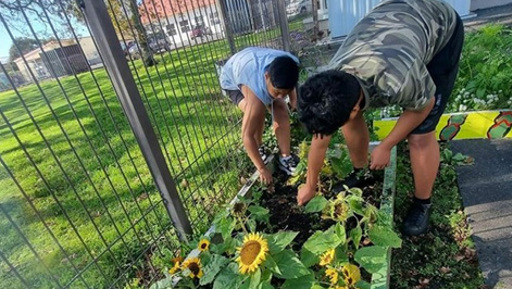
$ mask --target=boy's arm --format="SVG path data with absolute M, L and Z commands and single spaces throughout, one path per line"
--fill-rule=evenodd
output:
M 433 96 L 427 105 L 424 109 L 416 111 L 414 110 L 405 110 L 400 117 L 390 133 L 372 153 L 372 161 L 369 169 L 384 169 L 389 162 L 389 151 L 396 145 L 403 140 L 419 125 L 423 122 L 431 111 L 435 103 L 435 99 Z
M 297 95 L 296 88 L 294 88 L 289 94 L 290 105 L 292 110 L 296 110 L 297 108 Z
M 248 155 L 253 163 L 260 173 L 261 180 L 265 183 L 271 182 L 271 175 L 270 177 L 265 165 L 258 151 L 258 145 L 254 136 L 259 127 L 263 126 L 266 111 L 266 107 L 247 86 L 243 85 L 242 86 L 241 90 L 246 102 L 242 124 L 242 134 L 241 136 Z
M 319 174 L 323 166 L 326 152 L 328 148 L 329 143 L 331 139 L 331 136 L 324 136 L 314 135 L 312 141 L 309 153 L 308 158 L 307 181 L 305 185 L 300 188 L 298 193 L 297 200 L 299 205 L 304 205 L 310 200 L 314 197 L 316 191 L 318 179 Z

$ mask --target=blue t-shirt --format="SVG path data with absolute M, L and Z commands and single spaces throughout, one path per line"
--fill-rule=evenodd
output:
M 299 65 L 299 60 L 294 56 L 288 52 L 266 48 L 249 47 L 233 55 L 225 64 L 222 69 L 220 76 L 220 80 L 221 88 L 225 90 L 240 90 L 242 85 L 249 87 L 254 94 L 267 106 L 271 104 L 272 100 L 266 86 L 264 74 L 267 68 L 275 58 L 282 56 L 289 56 Z

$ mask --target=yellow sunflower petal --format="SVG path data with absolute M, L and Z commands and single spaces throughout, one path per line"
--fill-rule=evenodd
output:
M 336 284 L 338 281 L 339 276 L 338 271 L 334 268 L 329 268 L 325 271 L 325 275 L 330 278 L 330 283 L 332 284 Z
M 331 250 L 326 251 L 321 257 L 319 265 L 321 266 L 325 266 L 329 264 L 331 264 L 334 259 L 335 251 L 334 249 L 329 249 Z
M 239 255 L 236 260 L 239 265 L 239 270 L 241 274 L 245 274 L 254 272 L 265 260 L 268 252 L 268 243 L 260 234 L 256 233 L 250 233 L 244 237 L 244 241 L 241 247 L 238 248 Z
M 361 278 L 360 270 L 358 266 L 351 264 L 347 264 L 342 267 L 342 272 L 344 276 L 344 280 L 347 285 L 355 285 Z
M 207 251 L 209 248 L 210 243 L 209 240 L 205 239 L 203 239 L 199 242 L 198 247 L 198 249 L 202 252 Z
M 187 259 L 182 265 L 183 270 L 187 270 L 188 269 L 190 273 L 189 276 L 189 277 L 194 278 L 196 277 L 201 278 L 198 276 L 202 274 L 202 266 L 199 258 L 195 257 L 193 258 Z

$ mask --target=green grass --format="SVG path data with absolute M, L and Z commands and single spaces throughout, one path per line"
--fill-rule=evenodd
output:
M 120 285 L 148 277 L 146 257 L 136 260 L 150 241 L 164 233 L 165 239 L 160 239 L 150 252 L 158 264 L 161 247 L 175 248 L 176 237 L 145 162 L 105 70 L 101 68 L 93 71 L 94 77 L 88 72 L 60 79 L 60 83 L 54 80 L 42 81 L 39 87 L 32 85 L 18 89 L 19 94 L 27 106 L 27 111 L 16 93 L 11 91 L 0 93 L 0 156 L 5 165 L 0 165 L 0 203 L 2 211 L 0 219 L 0 251 L 28 283 L 36 288 L 55 288 L 57 281 L 62 286 L 71 282 L 77 271 L 85 270 L 83 277 L 72 283 L 71 288 L 85 288 L 84 279 L 91 288 L 102 288 L 112 284 L 114 279 L 121 277 Z M 248 170 L 247 160 L 240 146 L 238 122 L 241 114 L 220 93 L 214 62 L 228 57 L 230 52 L 226 41 L 220 40 L 173 51 L 164 55 L 155 55 L 160 64 L 146 69 L 139 59 L 130 65 L 152 123 L 181 194 L 186 200 L 185 205 L 197 232 L 205 228 L 218 205 L 235 194 L 238 188 L 240 173 Z M 269 45 L 277 40 L 278 28 L 263 33 L 241 36 L 236 39 L 237 48 L 264 43 Z M 26 288 L 3 260 L 0 264 L 0 288 Z M 44 263 L 39 261 L 18 232 L 18 227 Z M 45 228 L 41 218 L 66 252 L 69 260 Z M 15 180 L 40 214 L 37 215 L 16 184 Z M 124 277 L 119 274 L 132 262 L 136 262 Z M 98 257 L 97 265 L 86 266 Z
M 433 207 L 430 223 L 430 229 L 428 233 L 420 237 L 404 238 L 402 248 L 393 251 L 392 257 L 391 278 L 390 288 L 402 289 L 419 288 L 459 289 L 472 289 L 483 288 L 483 277 L 479 268 L 474 249 L 474 244 L 470 238 L 471 234 L 464 212 L 460 193 L 456 185 L 457 177 L 453 164 L 443 161 L 434 187 L 432 199 Z M 411 198 L 414 191 L 412 176 L 408 154 L 404 146 L 400 146 L 397 173 L 397 192 L 395 200 L 395 220 L 397 225 L 401 225 L 410 203 Z

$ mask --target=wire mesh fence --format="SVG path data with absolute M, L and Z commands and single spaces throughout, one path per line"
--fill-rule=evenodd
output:
M 103 66 L 110 54 L 99 54 L 98 39 L 94 39 L 84 13 L 74 0 L 0 1 L 0 32 L 12 42 L 13 56 L 8 63 L 0 64 L 2 88 L 0 95 L 0 282 L 0 288 L 130 288 L 149 287 L 179 248 L 179 239 L 165 200 L 160 196 L 151 171 L 131 126 L 130 115 L 120 102 L 115 87 L 116 77 Z M 190 0 L 105 0 L 104 4 L 120 42 L 109 50 L 123 53 L 163 155 L 195 234 L 203 232 L 220 206 L 235 195 L 240 185 L 239 177 L 250 170 L 239 136 L 241 115 L 222 94 L 218 83 L 217 68 L 233 53 L 248 46 L 284 47 L 282 24 L 283 5 L 276 0 L 232 1 Z M 21 38 L 30 39 L 30 45 L 26 45 Z

